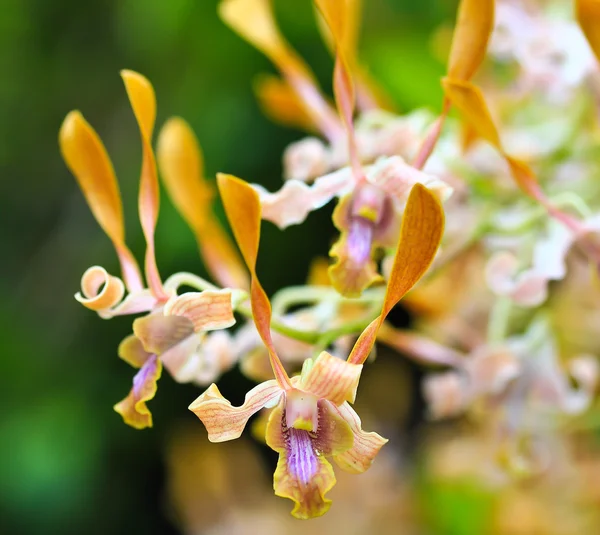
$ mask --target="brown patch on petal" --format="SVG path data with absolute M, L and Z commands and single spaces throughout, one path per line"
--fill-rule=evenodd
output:
M 133 323 L 133 329 L 135 334 L 141 341 L 144 347 L 148 352 L 155 353 L 159 355 L 181 342 L 195 333 L 192 322 L 188 318 L 177 316 L 165 316 L 160 313 L 150 315 L 136 319 Z

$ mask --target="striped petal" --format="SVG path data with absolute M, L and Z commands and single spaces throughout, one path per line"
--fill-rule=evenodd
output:
M 157 382 L 161 375 L 162 367 L 160 360 L 153 354 L 143 365 L 134 377 L 132 389 L 127 397 L 114 406 L 114 410 L 119 413 L 127 424 L 137 429 L 142 429 L 152 426 L 152 416 L 146 404 L 146 402 L 154 398 L 157 390 Z
M 96 220 L 113 243 L 120 261 L 122 272 L 127 288 L 131 291 L 141 290 L 143 285 L 137 263 L 125 243 L 125 231 L 121 198 L 113 167 L 105 148 L 97 134 L 78 111 L 72 111 L 66 117 L 61 126 L 59 137 L 59 143 L 62 156 L 66 164 L 75 177 Z
M 361 421 L 357 414 L 347 402 L 334 408 L 337 413 L 349 426 L 352 431 L 354 437 L 353 446 L 347 450 L 334 456 L 334 460 L 339 467 L 348 472 L 353 473 L 361 473 L 367 470 L 371 465 L 375 457 L 381 448 L 388 440 L 373 432 L 366 432 L 362 430 Z
M 352 364 L 331 355 L 325 351 L 320 353 L 311 365 L 305 365 L 302 372 L 300 388 L 313 394 L 318 398 L 328 400 L 339 406 L 346 401 L 354 402 L 359 381 L 362 370 L 362 364 Z
M 173 203 L 195 235 L 203 260 L 214 279 L 225 287 L 244 288 L 248 286 L 247 274 L 236 249 L 215 215 L 212 205 L 214 195 L 213 188 L 204 178 L 203 159 L 200 146 L 190 126 L 183 119 L 175 117 L 168 120 L 163 127 L 159 135 L 157 149 L 157 158 L 162 180 Z
M 121 74 L 141 135 L 143 154 L 138 203 L 140 219 L 147 246 L 145 258 L 145 268 L 148 285 L 156 297 L 160 300 L 165 300 L 169 297 L 165 293 L 156 263 L 154 239 L 154 234 L 159 212 L 159 188 L 154 154 L 151 143 L 156 115 L 156 100 L 153 87 L 145 77 L 138 73 L 124 69 Z
M 166 303 L 163 312 L 165 316 L 176 316 L 188 319 L 192 324 L 195 332 L 224 329 L 230 327 L 236 322 L 233 314 L 232 297 L 231 291 L 227 289 L 221 290 L 207 290 L 200 292 L 190 292 L 182 294 Z
M 211 442 L 221 442 L 238 438 L 242 433 L 249 418 L 265 406 L 272 406 L 282 394 L 282 389 L 274 379 L 259 384 L 247 393 L 244 404 L 239 407 L 232 406 L 230 402 L 223 397 L 214 383 L 188 407 L 204 424 L 208 432 L 208 437 Z

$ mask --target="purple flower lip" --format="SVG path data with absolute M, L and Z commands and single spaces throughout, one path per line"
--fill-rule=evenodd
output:
M 288 467 L 291 474 L 304 484 L 308 484 L 312 478 L 318 471 L 318 461 L 311 434 L 307 431 L 293 428 L 288 428 L 286 432 L 287 434 L 288 458 Z
M 156 355 L 151 355 L 148 359 L 139 370 L 136 374 L 133 379 L 133 389 L 134 395 L 139 396 L 141 391 L 149 376 L 153 374 L 156 368 L 158 359 Z
M 372 222 L 365 218 L 358 216 L 351 218 L 347 244 L 349 258 L 355 265 L 360 266 L 365 264 L 370 258 L 373 236 L 374 226 Z

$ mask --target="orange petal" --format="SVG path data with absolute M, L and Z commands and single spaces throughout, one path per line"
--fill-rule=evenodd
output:
M 74 298 L 90 310 L 99 311 L 107 310 L 117 305 L 123 298 L 125 292 L 125 288 L 122 281 L 117 277 L 108 274 L 106 270 L 99 266 L 92 266 L 86 270 L 81 279 L 81 292 L 76 293 Z
M 231 290 L 225 289 L 223 290 L 207 290 L 200 292 L 188 292 L 168 301 L 163 310 L 165 316 L 178 316 L 187 318 L 192 322 L 195 332 L 224 329 L 230 327 L 236 322 L 233 313 Z
M 223 0 L 219 6 L 219 13 L 223 21 L 241 36 L 267 56 L 284 75 L 313 122 L 325 135 L 331 138 L 336 137 L 339 133 L 340 128 L 334 113 L 325 99 L 320 92 L 308 67 L 284 39 L 277 28 L 269 0 Z
M 360 336 L 348 358 L 349 362 L 360 364 L 366 360 L 374 344 L 379 328 L 391 310 L 426 272 L 434 258 L 442 238 L 444 227 L 444 212 L 437 198 L 422 185 L 416 184 L 411 191 L 406 206 L 403 217 L 400 238 L 388 282 L 385 298 L 380 316 L 374 320 Z
M 301 434 L 307 443 L 298 445 L 305 447 L 300 451 L 293 451 L 290 445 L 291 441 L 284 431 L 284 399 L 271 413 L 267 425 L 266 440 L 268 445 L 274 450 L 279 452 L 279 459 L 274 475 L 274 489 L 277 496 L 290 499 L 295 504 L 291 514 L 297 518 L 306 519 L 320 516 L 328 511 L 332 502 L 324 496 L 334 487 L 336 481 L 332 466 L 324 457 L 317 454 L 307 431 L 291 430 Z
M 141 276 L 135 259 L 125 244 L 125 234 L 121 199 L 113 167 L 105 148 L 97 134 L 78 111 L 71 111 L 64 120 L 59 133 L 59 143 L 62 156 L 66 164 L 77 180 L 82 191 L 95 218 L 114 244 L 120 261 L 124 280 L 129 290 L 133 292 L 142 288 Z
M 300 388 L 315 395 L 318 399 L 326 399 L 337 405 L 341 405 L 344 401 L 354 402 L 362 368 L 362 365 L 352 364 L 331 355 L 324 351 L 310 364 L 303 367 Z
M 575 7 L 577 19 L 597 59 L 600 59 L 600 3 L 596 0 L 575 0 Z
M 154 355 L 147 360 L 134 377 L 133 382 L 133 386 L 128 396 L 120 402 L 114 406 L 114 410 L 119 413 L 127 424 L 137 429 L 141 429 L 152 426 L 152 416 L 146 404 L 146 402 L 154 398 L 157 390 L 157 382 L 161 375 L 162 369 L 162 365 L 159 359 Z
M 479 67 L 485 56 L 489 39 L 494 26 L 494 0 L 461 0 L 458 11 L 457 22 L 454 32 L 448 63 L 448 77 L 460 80 L 470 80 Z
M 223 397 L 214 383 L 189 406 L 189 410 L 195 413 L 205 426 L 208 432 L 208 437 L 211 442 L 221 442 L 237 438 L 241 435 L 248 420 L 252 415 L 264 407 L 270 405 L 276 401 L 282 393 L 282 389 L 274 379 L 259 384 L 247 393 L 244 404 L 239 407 L 232 406 L 230 402 Z
M 388 440 L 373 432 L 363 432 L 361 425 L 361 420 L 357 414 L 347 402 L 334 409 L 339 415 L 350 427 L 354 436 L 353 446 L 346 451 L 334 456 L 334 460 L 338 466 L 346 471 L 353 473 L 361 473 L 367 470 L 371 465 L 375 457 L 381 448 Z
M 268 298 L 256 275 L 256 265 L 260 238 L 261 208 L 258 195 L 252 186 L 237 178 L 230 175 L 218 174 L 217 180 L 225 211 L 237 243 L 251 275 L 251 301 L 253 317 L 257 329 L 269 352 L 270 360 L 275 376 L 281 387 L 286 389 L 291 388 L 291 383 L 274 347 L 270 331 L 271 313 L 271 306 Z
M 213 188 L 204 178 L 202 152 L 199 144 L 190 126 L 183 119 L 177 117 L 167 120 L 159 135 L 157 149 L 157 159 L 163 182 L 173 203 L 194 233 L 206 266 L 215 280 L 225 287 L 244 288 L 248 286 L 247 275 L 240 258 L 229 237 L 221 226 L 212 208 Z
M 145 350 L 141 341 L 138 337 L 133 334 L 126 337 L 120 344 L 118 348 L 118 353 L 119 357 L 132 366 L 138 368 L 142 367 L 151 355 L 152 354 Z
M 124 69 L 121 74 L 128 96 L 131 105 L 139 127 L 142 141 L 143 155 L 138 204 L 141 223 L 147 245 L 145 259 L 145 268 L 148 285 L 156 297 L 162 301 L 168 298 L 164 291 L 156 263 L 154 239 L 154 234 L 159 212 L 159 188 L 154 154 L 151 143 L 156 115 L 156 100 L 153 87 L 145 77 L 138 73 Z
M 314 124 L 294 89 L 287 82 L 276 76 L 263 74 L 255 80 L 254 89 L 263 113 L 273 120 L 287 126 L 297 127 L 309 131 L 314 130 Z

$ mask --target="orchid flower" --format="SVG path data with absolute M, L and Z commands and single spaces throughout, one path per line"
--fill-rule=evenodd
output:
M 292 514 L 299 518 L 308 518 L 325 514 L 331 503 L 325 496 L 335 483 L 332 467 L 324 457 L 331 456 L 343 470 L 359 473 L 367 469 L 386 440 L 377 434 L 363 432 L 359 418 L 350 405 L 354 401 L 363 363 L 373 347 L 378 329 L 391 309 L 425 271 L 433 259 L 442 235 L 443 213 L 436 199 L 423 188 L 416 186 L 408 201 L 397 259 L 381 314 L 365 329 L 346 362 L 324 351 L 314 359 L 305 360 L 300 376 L 289 378 L 274 346 L 270 331 L 271 305 L 255 273 L 260 235 L 260 204 L 258 196 L 251 186 L 231 176 L 219 175 L 218 182 L 227 215 L 251 275 L 251 302 L 254 321 L 267 349 L 275 379 L 263 382 L 248 392 L 243 406 L 235 407 L 221 395 L 216 385 L 211 385 L 190 407 L 207 428 L 209 440 L 218 442 L 239 438 L 250 417 L 264 407 L 275 407 L 270 416 L 266 431 L 266 443 L 280 455 L 274 478 L 275 495 L 291 499 L 295 504 Z
M 198 348 L 206 331 L 226 328 L 234 324 L 233 306 L 243 298 L 244 292 L 214 289 L 177 295 L 178 275 L 163 283 L 158 271 L 155 255 L 154 234 L 159 208 L 159 191 L 155 159 L 151 144 L 156 112 L 155 94 L 150 82 L 140 74 L 125 70 L 121 73 L 140 131 L 143 148 L 143 156 L 139 196 L 139 214 L 146 242 L 145 273 L 149 288 L 145 288 L 137 263 L 125 243 L 122 205 L 112 164 L 99 137 L 78 111 L 67 114 L 60 131 L 59 142 L 64 160 L 76 178 L 95 217 L 114 245 L 121 264 L 124 282 L 98 265 L 90 268 L 82 276 L 81 291 L 74 297 L 87 308 L 95 311 L 103 318 L 146 312 L 151 314 L 134 321 L 134 335 L 127 337 L 119 347 L 119 356 L 133 366 L 139 368 L 128 396 L 114 407 L 127 423 L 137 428 L 152 426 L 152 418 L 146 404 L 156 394 L 156 385 L 164 364 L 176 380 L 184 382 L 197 379 L 203 364 Z M 206 204 L 206 196 L 200 183 L 199 153 L 189 130 L 180 122 L 170 122 L 161 136 L 161 156 L 166 181 L 176 203 L 198 233 L 212 232 L 212 236 L 197 237 L 208 265 L 227 282 L 245 287 L 245 276 L 237 268 L 235 253 L 223 235 L 216 232 L 217 225 L 206 223 L 207 217 L 194 215 L 191 203 L 196 199 Z

